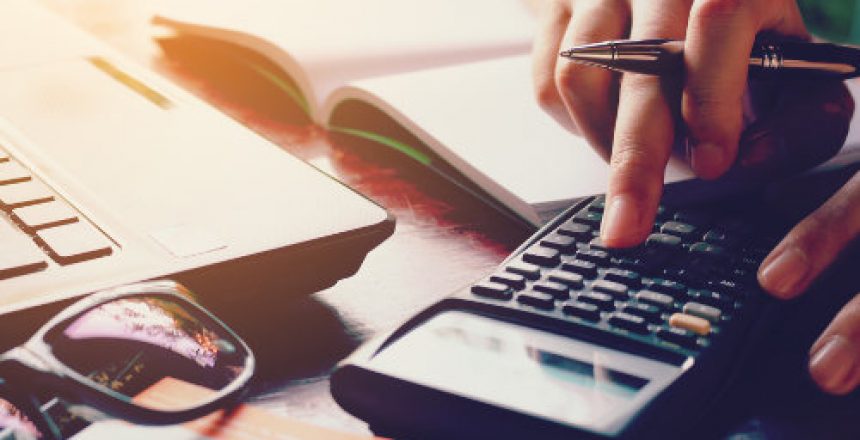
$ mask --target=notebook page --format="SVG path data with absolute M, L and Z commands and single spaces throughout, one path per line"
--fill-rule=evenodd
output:
M 609 167 L 589 146 L 585 140 L 563 129 L 537 105 L 533 95 L 529 57 L 525 55 L 361 81 L 332 95 L 324 108 L 325 115 L 337 101 L 350 97 L 359 97 L 380 107 L 422 138 L 432 149 L 497 199 L 536 224 L 540 224 L 535 212 L 581 197 L 606 192 Z M 667 172 L 667 181 L 685 180 L 693 176 L 686 167 L 674 163 Z
M 532 9 L 525 0 L 438 0 L 430 1 L 372 0 L 353 1 L 331 0 L 244 0 L 240 2 L 225 0 L 174 0 L 159 6 L 158 15 L 176 21 L 220 30 L 227 39 L 240 39 L 241 44 L 254 45 L 263 40 L 287 53 L 307 74 L 301 86 L 314 90 L 308 100 L 319 103 L 335 88 L 357 79 L 528 52 L 535 27 Z M 263 55 L 273 56 L 269 47 Z M 237 32 L 254 38 L 238 37 Z M 208 32 L 209 37 L 218 33 Z

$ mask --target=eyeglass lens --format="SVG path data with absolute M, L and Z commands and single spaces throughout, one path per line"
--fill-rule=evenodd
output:
M 225 329 L 194 308 L 161 296 L 137 296 L 118 299 L 104 303 L 77 316 L 47 335 L 45 341 L 50 345 L 56 358 L 77 372 L 125 396 L 139 405 L 160 410 L 176 410 L 198 406 L 213 394 L 228 387 L 243 373 L 248 352 Z M 190 386 L 198 392 L 188 392 Z
M 23 440 L 38 439 L 43 437 L 43 435 L 34 422 L 16 405 L 0 396 L 0 440 Z

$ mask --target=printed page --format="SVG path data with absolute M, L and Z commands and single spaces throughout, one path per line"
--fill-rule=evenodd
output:
M 248 46 L 293 69 L 298 67 L 304 70 L 305 78 L 295 78 L 305 90 L 314 90 L 308 98 L 312 106 L 322 101 L 332 90 L 353 80 L 528 52 L 535 26 L 532 6 L 525 0 L 439 0 L 423 2 L 392 0 L 343 1 L 339 0 L 247 0 L 239 2 L 224 0 L 173 0 L 159 7 L 158 16 L 168 19 L 177 27 L 194 33 L 221 38 Z
M 366 100 L 382 109 L 419 137 L 441 156 L 497 199 L 535 224 L 542 224 L 535 211 L 552 209 L 568 204 L 572 199 L 606 192 L 609 167 L 590 147 L 585 140 L 564 129 L 539 108 L 533 96 L 529 56 L 516 56 L 501 59 L 361 81 L 332 95 L 322 111 L 326 116 L 338 102 L 351 97 Z M 667 171 L 666 180 L 672 182 L 691 178 L 692 174 L 686 166 L 673 162 Z

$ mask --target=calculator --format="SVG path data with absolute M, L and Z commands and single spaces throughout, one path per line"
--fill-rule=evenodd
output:
M 660 207 L 654 227 L 646 242 L 630 250 L 604 247 L 598 235 L 605 202 L 602 196 L 578 202 L 531 237 L 493 272 L 418 314 L 394 331 L 371 340 L 339 365 L 331 379 L 332 394 L 342 407 L 363 420 L 379 435 L 409 438 L 695 438 L 695 430 L 739 374 L 777 313 L 777 304 L 758 288 L 756 270 L 782 233 L 765 222 L 757 201 L 734 199 L 704 206 Z

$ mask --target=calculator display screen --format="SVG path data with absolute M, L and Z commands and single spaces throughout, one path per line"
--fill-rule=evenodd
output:
M 501 407 L 550 419 L 600 432 L 611 432 L 624 425 L 643 403 L 645 392 L 655 375 L 652 361 L 643 359 L 644 364 L 637 364 L 632 355 L 530 328 L 463 312 L 446 312 L 432 318 L 376 354 L 371 362 L 375 370 L 402 379 Z
M 591 363 L 581 361 L 528 346 L 530 357 L 543 366 L 546 374 L 553 375 L 563 381 L 624 397 L 630 397 L 647 384 L 647 380 L 636 376 L 620 372 L 607 367 L 596 366 Z

